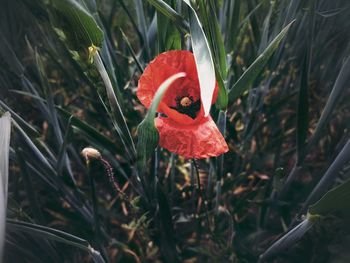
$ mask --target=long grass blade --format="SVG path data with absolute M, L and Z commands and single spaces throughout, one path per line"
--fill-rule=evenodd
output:
M 318 121 L 314 132 L 307 146 L 306 151 L 309 151 L 312 146 L 319 140 L 322 134 L 323 129 L 328 122 L 333 112 L 337 105 L 338 101 L 342 98 L 342 94 L 344 94 L 344 90 L 348 87 L 347 84 L 349 80 L 350 72 L 350 57 L 348 57 L 344 63 L 334 85 L 331 93 L 324 108 Z
M 275 38 L 259 57 L 254 61 L 233 86 L 229 91 L 228 95 L 229 99 L 229 102 L 233 102 L 246 91 L 248 90 L 253 82 L 260 73 L 267 63 L 274 52 L 278 47 L 280 43 L 287 33 L 293 22 L 292 22 L 284 28 Z
M 301 163 L 306 142 L 308 130 L 309 105 L 308 88 L 308 78 L 309 68 L 308 55 L 306 55 L 304 61 L 302 69 L 300 84 L 299 95 L 298 99 L 297 120 L 297 164 Z
M 201 95 L 201 101 L 203 105 L 204 111 L 204 115 L 208 117 L 211 108 L 213 93 L 214 93 L 216 77 L 215 74 L 215 69 L 212 56 L 207 38 L 202 28 L 199 18 L 197 14 L 191 5 L 190 0 L 183 0 L 187 5 L 190 11 L 189 15 L 190 19 L 190 27 L 192 47 L 194 53 L 198 75 L 200 85 Z
M 0 147 L 1 151 L 0 156 L 0 181 L 1 179 L 0 186 L 0 261 L 2 261 L 5 236 L 5 223 L 8 191 L 9 163 L 10 136 L 11 130 L 11 116 L 7 111 L 0 119 Z
M 145 48 L 146 59 L 147 58 L 149 59 L 151 56 L 150 42 L 149 41 L 147 31 L 147 24 L 143 7 L 143 3 L 142 0 L 134 0 L 135 8 L 137 15 L 139 31 L 141 32 L 143 40 L 143 44 Z
M 259 257 L 259 261 L 260 263 L 267 262 L 274 256 L 292 246 L 301 239 L 306 232 L 314 225 L 314 222 L 308 219 L 306 219 L 290 231 L 284 235 L 280 238 L 274 243 Z
M 107 73 L 103 63 L 97 51 L 94 56 L 94 63 L 96 67 L 100 74 L 105 86 L 107 95 L 109 101 L 112 120 L 113 124 L 125 147 L 128 153 L 132 161 L 135 155 L 135 146 L 130 131 L 128 127 L 124 116 L 119 102 L 116 96 L 110 79 Z
M 189 30 L 189 26 L 181 15 L 177 12 L 168 4 L 165 1 L 161 0 L 148 0 L 148 2 L 154 6 L 157 10 L 157 11 L 161 13 L 175 23 L 178 27 L 180 29 L 184 32 L 186 32 Z
M 312 205 L 309 208 L 308 212 L 312 215 L 318 215 L 325 216 L 336 213 L 341 214 L 345 218 L 349 218 L 350 212 L 350 202 L 347 201 L 350 199 L 350 180 L 348 179 L 347 181 L 336 187 L 327 192 L 322 198 Z
M 93 257 L 94 262 L 99 263 L 103 263 L 105 262 L 100 253 L 96 250 L 85 240 L 75 236 L 62 231 L 51 228 L 33 224 L 19 221 L 9 220 L 8 219 L 7 224 L 9 231 L 16 231 L 23 232 L 36 237 L 40 237 L 54 241 L 63 243 L 67 245 L 75 247 L 83 250 L 89 253 Z
M 339 173 L 346 163 L 350 161 L 350 139 L 345 145 L 334 161 L 327 170 L 320 181 L 315 187 L 307 199 L 304 203 L 302 208 L 301 213 L 304 213 L 309 206 L 315 202 L 329 189 L 336 179 Z

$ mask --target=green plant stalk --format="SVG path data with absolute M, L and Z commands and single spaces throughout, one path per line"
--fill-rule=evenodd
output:
M 199 172 L 198 166 L 195 159 L 192 159 L 193 164 L 195 169 L 196 178 L 197 182 L 197 191 L 200 199 L 202 199 L 205 209 L 205 216 L 207 223 L 209 231 L 210 233 L 211 231 L 211 226 L 210 219 L 209 215 L 208 202 L 203 193 L 201 188 L 201 184 Z M 200 207 L 198 207 L 197 212 L 198 210 L 198 215 L 200 212 Z M 198 199 L 197 203 L 200 204 L 200 203 Z
M 224 154 L 221 155 L 215 158 L 216 174 L 217 178 L 215 187 L 216 191 L 215 206 L 215 211 L 217 214 L 219 207 L 221 195 L 221 181 L 223 177 L 224 171 Z M 226 131 L 227 119 L 227 111 L 221 110 L 220 109 L 217 124 L 217 125 L 220 131 L 225 138 Z

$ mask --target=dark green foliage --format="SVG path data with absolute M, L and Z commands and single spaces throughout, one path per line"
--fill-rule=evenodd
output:
M 246 0 L 133 0 L 5 0 L 0 3 L 0 118 L 7 110 L 12 116 L 11 144 L 8 148 L 9 123 L 0 125 L 0 159 L 1 187 L 0 210 L 7 204 L 6 237 L 0 227 L 0 245 L 5 236 L 4 262 L 258 262 L 337 262 L 346 259 L 349 239 L 349 151 L 350 111 L 348 82 L 350 77 L 350 6 L 347 0 Z M 219 157 L 191 162 L 158 147 L 159 135 L 154 123 L 157 107 L 169 83 L 182 75 L 174 75 L 163 84 L 150 109 L 146 111 L 135 95 L 138 80 L 145 67 L 157 54 L 172 49 L 193 49 L 198 64 L 209 66 L 209 71 L 198 68 L 203 81 L 203 72 L 216 77 L 219 87 L 218 100 L 210 112 L 231 149 L 228 153 Z M 88 146 L 98 149 L 103 156 L 86 164 L 79 152 Z M 180 110 L 191 116 L 191 109 Z M 193 107 L 201 106 L 198 100 Z

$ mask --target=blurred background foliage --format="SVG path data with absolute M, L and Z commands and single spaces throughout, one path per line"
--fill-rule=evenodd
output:
M 182 0 L 0 0 L 0 113 L 10 111 L 12 118 L 11 146 L 1 150 L 3 160 L 9 152 L 10 160 L 4 262 L 258 262 L 343 262 L 347 262 L 350 237 L 348 227 L 350 152 L 349 138 L 350 24 L 350 3 L 346 0 L 194 0 L 192 5 L 201 22 L 211 50 L 222 96 L 212 112 L 231 149 L 223 156 L 206 160 L 189 161 L 161 149 L 157 149 L 146 172 L 136 170 L 135 147 L 137 127 L 145 115 L 145 110 L 135 96 L 137 82 L 145 66 L 159 53 L 171 49 L 191 49 L 192 13 Z M 103 160 L 93 160 L 87 167 L 79 152 L 86 146 L 96 147 L 102 154 Z M 89 63 L 89 44 L 100 46 L 98 53 L 103 63 Z M 287 36 L 283 35 L 272 51 L 270 44 L 292 20 Z M 196 191 L 197 177 L 202 185 L 202 193 Z M 263 64 L 259 54 L 265 54 Z

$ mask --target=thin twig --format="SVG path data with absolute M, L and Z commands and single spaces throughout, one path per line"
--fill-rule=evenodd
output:
M 109 162 L 106 160 L 101 156 L 99 159 L 100 163 L 101 162 L 104 167 L 108 178 L 113 188 L 121 197 L 127 204 L 130 207 L 128 208 L 132 207 L 132 205 L 128 197 L 123 191 L 115 179 L 113 169 Z

